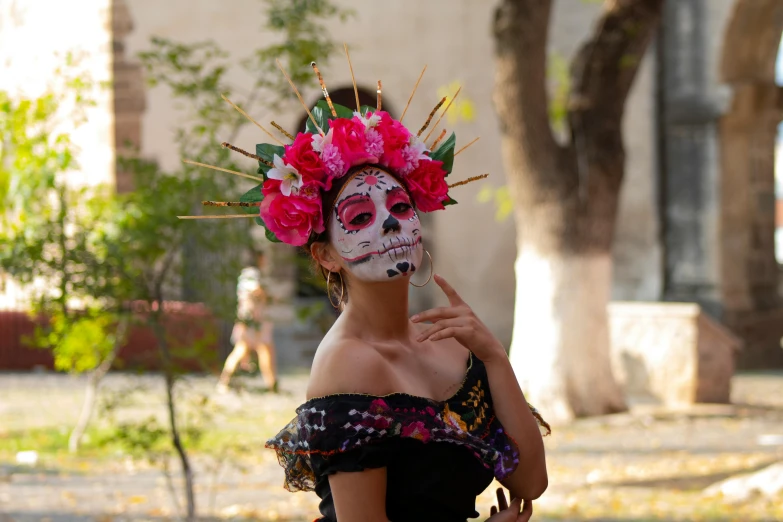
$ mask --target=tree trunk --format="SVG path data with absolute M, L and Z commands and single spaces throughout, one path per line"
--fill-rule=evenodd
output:
M 588 416 L 623 411 L 625 407 L 621 392 L 614 380 L 610 364 L 607 307 L 611 284 L 611 256 L 609 252 L 582 254 L 562 249 L 550 249 L 521 236 L 518 240 L 518 256 L 515 264 L 516 282 L 516 296 L 513 337 L 510 355 L 512 365 L 528 398 L 548 419 L 565 420 L 578 416 Z
M 112 350 L 96 369 L 90 374 L 83 404 L 77 423 L 70 435 L 68 444 L 70 453 L 77 453 L 82 439 L 91 419 L 94 409 L 95 402 L 97 397 L 98 389 L 103 378 L 110 369 L 123 342 L 128 324 L 128 318 L 122 318 L 119 323 L 115 335 L 116 338 Z
M 163 300 L 159 297 L 156 301 L 157 307 L 151 318 L 153 331 L 162 357 L 168 416 L 172 444 L 181 463 L 183 476 L 185 483 L 186 511 L 186 521 L 191 522 L 196 521 L 196 511 L 194 491 L 194 477 L 189 458 L 181 439 L 178 427 L 176 412 L 176 402 L 174 394 L 175 379 L 174 364 L 169 349 L 162 321 Z M 160 296 L 160 283 L 156 287 L 156 293 Z
M 550 128 L 546 87 L 546 50 L 552 0 L 501 0 L 495 16 L 496 61 L 495 104 L 501 126 L 501 148 L 510 190 L 515 202 L 518 256 L 515 267 L 517 280 L 514 328 L 510 357 L 516 373 L 531 402 L 553 421 L 623 411 L 626 405 L 611 372 L 607 306 L 610 297 L 612 268 L 611 251 L 620 189 L 625 163 L 621 126 L 625 100 L 660 15 L 664 0 L 617 0 L 608 3 L 594 33 L 575 58 L 571 68 L 572 84 L 568 107 L 569 141 L 558 145 Z
M 185 481 L 186 509 L 186 521 L 191 522 L 196 521 L 196 512 L 194 492 L 194 479 L 191 464 L 190 466 L 189 458 L 181 441 L 176 421 L 176 415 L 174 394 L 174 379 L 169 373 L 165 377 L 165 381 L 167 397 L 167 404 L 169 415 L 169 419 L 171 430 L 172 443 L 180 460 Z

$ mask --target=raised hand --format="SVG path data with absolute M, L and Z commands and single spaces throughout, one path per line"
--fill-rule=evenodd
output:
M 413 316 L 411 320 L 416 323 L 428 321 L 434 323 L 418 337 L 419 343 L 428 340 L 435 341 L 451 337 L 471 351 L 476 357 L 485 362 L 500 357 L 506 358 L 506 354 L 502 345 L 462 299 L 453 287 L 440 276 L 435 274 L 434 280 L 443 291 L 449 300 L 449 306 L 431 309 Z
M 498 488 L 496 492 L 498 502 L 498 506 L 492 506 L 490 512 L 490 518 L 485 522 L 528 522 L 532 516 L 532 501 L 526 500 L 524 502 L 520 499 L 514 499 L 509 507 L 502 488 Z

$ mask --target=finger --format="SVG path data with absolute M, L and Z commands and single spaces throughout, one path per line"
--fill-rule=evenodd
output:
M 496 492 L 496 496 L 498 501 L 498 506 L 501 511 L 509 508 L 505 494 L 502 488 L 497 488 Z
M 419 342 L 429 338 L 434 334 L 446 328 L 451 327 L 455 327 L 466 326 L 464 318 L 458 318 L 448 319 L 441 320 L 425 329 L 418 337 Z
M 440 307 L 424 311 L 411 317 L 411 321 L 417 323 L 429 321 L 435 321 L 447 318 L 451 318 L 459 316 L 461 314 L 460 310 L 453 307 Z
M 471 328 L 463 326 L 450 326 L 452 327 L 447 327 L 432 334 L 429 338 L 430 341 L 437 341 L 448 338 L 457 338 L 458 342 L 461 337 L 464 341 L 472 331 Z
M 533 504 L 531 500 L 525 500 L 523 506 L 522 510 L 517 518 L 517 522 L 527 522 L 531 519 L 533 512 Z
M 448 298 L 451 305 L 455 306 L 465 303 L 453 287 L 441 276 L 436 274 L 434 277 L 435 282 L 439 285 Z
M 490 510 L 490 516 L 496 515 L 498 511 L 496 507 L 493 505 Z

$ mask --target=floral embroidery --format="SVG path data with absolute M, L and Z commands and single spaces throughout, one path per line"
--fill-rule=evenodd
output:
M 481 380 L 477 382 L 468 393 L 468 399 L 462 402 L 462 405 L 472 408 L 473 419 L 467 430 L 470 431 L 474 430 L 483 423 L 486 417 L 486 411 L 489 407 L 487 403 L 484 399 L 484 391 Z
M 430 432 L 426 428 L 422 421 L 416 421 L 414 422 L 402 427 L 401 436 L 407 438 L 411 438 L 415 439 L 420 440 L 425 443 L 429 441 L 430 437 Z
M 317 479 L 311 465 L 310 455 L 325 457 L 394 438 L 418 440 L 422 443 L 448 443 L 465 447 L 487 468 L 492 469 L 495 477 L 501 480 L 513 472 L 519 463 L 519 452 L 516 444 L 493 414 L 491 397 L 486 386 L 486 370 L 481 362 L 472 358 L 462 386 L 450 399 L 441 402 L 400 392 L 381 397 L 362 394 L 338 394 L 312 399 L 298 408 L 296 417 L 280 432 L 266 443 L 266 447 L 276 450 L 279 463 L 285 468 L 285 488 L 290 491 L 313 490 Z M 531 408 L 540 425 L 548 430 L 548 426 L 535 409 Z
M 464 432 L 468 431 L 467 425 L 458 414 L 452 411 L 447 403 L 444 408 L 443 413 L 443 417 L 445 422 L 452 427 L 459 430 Z

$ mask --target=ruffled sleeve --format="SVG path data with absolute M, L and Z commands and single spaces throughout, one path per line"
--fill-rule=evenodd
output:
M 461 388 L 449 399 L 442 402 L 402 393 L 391 394 L 383 397 L 361 394 L 337 394 L 310 400 L 299 407 L 295 418 L 282 430 L 266 443 L 266 447 L 275 450 L 279 462 L 285 471 L 285 488 L 290 491 L 310 491 L 314 489 L 318 477 L 342 471 L 358 471 L 386 466 L 392 456 L 395 441 L 410 439 L 426 444 L 433 442 L 453 444 L 467 449 L 500 480 L 511 474 L 519 463 L 518 447 L 495 416 L 485 370 L 479 360 L 471 364 Z M 542 427 L 549 428 L 535 409 L 530 407 Z
M 358 472 L 370 469 L 386 467 L 393 457 L 394 447 L 392 440 L 386 440 L 348 451 L 326 456 L 315 454 L 310 455 L 313 472 L 317 476 L 326 476 L 341 472 Z

